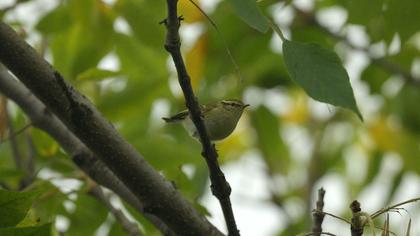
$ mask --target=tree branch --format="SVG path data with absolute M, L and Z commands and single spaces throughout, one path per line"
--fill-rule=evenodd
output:
M 117 177 L 109 168 L 105 165 L 72 133 L 67 129 L 57 117 L 49 112 L 43 103 L 36 98 L 24 85 L 14 79 L 5 69 L 0 63 L 0 92 L 7 96 L 17 104 L 30 118 L 34 126 L 45 131 L 56 140 L 72 159 L 72 161 L 92 179 L 97 183 L 110 189 L 124 200 L 156 226 L 164 235 L 175 235 L 162 221 L 155 216 L 144 212 L 143 205 L 138 199 Z
M 325 190 L 322 188 L 321 187 L 318 191 L 318 199 L 316 203 L 316 211 L 313 212 L 313 222 L 312 231 L 313 235 L 318 236 L 320 236 L 322 232 L 322 225 L 325 214 L 323 213 L 324 201 Z
M 96 154 L 105 165 L 112 170 L 115 174 L 136 196 L 139 200 L 143 202 L 145 211 L 157 216 L 163 221 L 176 233 L 182 235 L 220 235 L 221 233 L 193 208 L 191 204 L 177 192 L 170 182 L 166 181 L 114 128 L 89 101 L 64 80 L 60 74 L 31 47 L 16 34 L 7 24 L 0 22 L 0 61 L 24 83 L 46 106 L 53 113 L 91 150 Z
M 188 110 L 189 110 L 190 116 L 198 132 L 202 146 L 202 156 L 205 158 L 209 171 L 211 183 L 211 189 L 214 196 L 219 200 L 226 222 L 229 234 L 233 236 L 239 235 L 239 231 L 237 228 L 229 196 L 231 192 L 231 189 L 218 163 L 218 155 L 215 148 L 212 144 L 202 118 L 201 110 L 197 99 L 194 94 L 191 84 L 190 78 L 187 71 L 181 54 L 180 47 L 181 44 L 178 30 L 179 29 L 182 18 L 177 16 L 177 4 L 178 0 L 167 0 L 168 17 L 163 21 L 167 29 L 167 34 L 164 48 L 171 54 L 178 74 L 178 80 L 183 92 Z
M 362 221 L 360 213 L 361 211 L 360 203 L 356 200 L 351 203 L 350 208 L 352 212 L 351 227 L 351 235 L 354 236 L 362 236 L 363 234 L 363 230 L 364 224 Z

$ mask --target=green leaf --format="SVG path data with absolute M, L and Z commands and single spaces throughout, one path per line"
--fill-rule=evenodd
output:
M 125 202 L 122 202 L 124 206 L 129 213 L 136 221 L 138 223 L 141 225 L 141 230 L 145 233 L 142 235 L 159 236 L 163 234 L 158 230 L 156 228 L 148 219 L 144 217 L 144 215 L 140 213 L 136 210 L 130 205 Z M 113 234 L 116 230 L 117 236 L 119 230 L 115 229 L 113 229 L 115 225 L 111 228 L 109 235 L 115 235 Z M 127 235 L 126 231 L 123 231 L 126 233 L 123 235 Z M 122 224 L 120 224 L 116 222 L 116 224 L 120 225 Z
M 54 220 L 57 214 L 61 214 L 60 210 L 61 211 L 65 211 L 63 204 L 64 201 L 68 200 L 67 195 L 61 192 L 59 188 L 58 188 L 49 181 L 39 179 L 34 182 L 32 186 L 36 184 L 36 188 L 41 190 L 43 192 L 37 198 L 34 203 L 30 211 L 38 218 L 41 223 L 46 223 Z M 18 225 L 22 225 L 22 221 L 21 223 Z
M 370 155 L 369 160 L 367 172 L 367 175 L 362 185 L 362 186 L 366 186 L 370 184 L 379 173 L 384 160 L 383 155 L 383 153 L 379 151 L 375 151 L 374 153 Z
M 115 49 L 116 53 L 119 58 L 121 63 L 121 67 L 124 72 L 131 76 L 141 76 L 141 80 L 145 82 L 152 81 L 156 79 L 161 79 L 167 75 L 167 70 L 161 68 L 165 65 L 167 58 L 167 54 L 161 52 L 157 52 L 152 48 L 133 37 L 122 34 L 117 33 L 115 36 Z
M 42 17 L 40 21 L 37 23 L 36 28 L 38 30 L 44 34 L 49 34 L 60 31 L 64 30 L 71 26 L 71 18 L 68 7 L 65 5 L 61 5 Z
M 64 30 L 54 32 L 50 37 L 50 45 L 54 66 L 63 74 L 65 78 L 73 78 L 80 73 L 90 68 L 95 67 L 102 58 L 109 53 L 112 48 L 113 44 L 112 40 L 114 16 L 110 10 L 101 2 L 92 0 L 84 1 L 76 0 L 78 1 L 70 1 L 69 5 L 70 25 Z
M 308 26 L 303 27 L 297 26 L 291 27 L 293 38 L 296 41 L 303 41 L 310 42 L 318 44 L 323 47 L 332 48 L 337 43 L 330 36 L 325 34 L 320 28 L 315 26 L 310 25 Z M 294 23 L 297 24 L 299 23 Z
M 71 236 L 76 235 L 94 235 L 94 233 L 106 219 L 109 212 L 102 203 L 98 201 L 94 198 L 86 194 L 80 193 L 76 201 L 75 200 L 76 209 L 74 213 L 68 216 L 70 223 L 70 227 L 67 233 L 67 235 Z
M 401 45 L 401 48 L 399 53 L 398 54 L 387 57 L 391 63 L 395 64 L 397 66 L 406 71 L 411 71 L 412 65 L 414 60 L 419 57 L 420 53 L 420 49 L 413 43 L 406 43 Z
M 212 216 L 208 209 L 203 205 L 196 200 L 193 203 L 195 209 L 200 213 L 205 216 L 210 217 Z
M 24 192 L 8 191 L 0 189 L 0 227 L 5 227 L 14 226 L 18 224 L 25 217 L 33 202 L 36 197 L 38 196 L 39 192 Z
M 114 222 L 110 228 L 110 230 L 108 234 L 108 235 L 119 236 L 126 236 L 127 234 L 127 233 L 121 225 L 120 223 L 116 222 Z
M 91 68 L 79 74 L 76 78 L 76 80 L 93 80 L 98 81 L 103 80 L 108 78 L 113 77 L 121 76 L 123 74 L 119 71 L 114 71 L 102 69 L 96 68 Z
M 166 11 L 166 4 L 158 4 L 154 1 L 123 0 L 119 0 L 121 1 L 116 1 L 114 8 L 118 15 L 121 15 L 126 20 L 130 27 L 133 31 L 135 39 L 139 40 L 146 45 L 154 49 L 154 53 L 167 53 L 163 50 L 161 50 L 163 43 L 160 39 L 164 39 L 165 35 L 165 30 L 157 28 L 153 28 L 157 30 L 145 30 L 145 26 L 156 26 L 157 22 L 161 21 L 162 15 L 160 14 Z M 139 22 L 143 22 L 140 25 Z
M 302 43 L 285 40 L 283 44 L 283 50 L 285 63 L 289 73 L 295 82 L 302 86 L 306 93 L 311 97 L 316 100 L 349 109 L 355 112 L 361 120 L 363 120 L 362 116 L 357 107 L 348 75 L 339 58 L 334 52 L 320 47 L 319 45 L 311 43 Z
M 418 102 L 420 99 L 420 92 L 418 88 L 410 85 L 404 85 L 398 95 L 391 101 L 391 109 L 401 121 L 401 125 L 410 133 L 420 135 L 420 110 L 414 108 L 418 106 Z
M 0 228 L 0 235 L 5 236 L 48 236 L 52 235 L 51 231 L 51 223 L 47 223 L 42 225 L 29 227 L 16 227 L 4 228 Z
M 146 136 L 137 138 L 133 144 L 134 146 L 139 148 L 146 157 L 152 157 L 147 159 L 151 165 L 160 170 L 171 169 L 175 166 L 179 166 L 186 163 L 196 163 L 200 161 L 197 157 L 200 152 L 198 149 L 199 145 L 189 146 L 190 147 L 180 145 L 179 141 L 170 140 L 170 139 L 156 135 L 144 135 Z M 183 129 L 182 131 L 186 136 L 187 134 Z
M 386 71 L 381 68 L 378 68 L 377 66 L 370 64 L 372 65 L 370 65 L 364 69 L 361 75 L 361 80 L 366 82 L 369 85 L 370 91 L 371 94 L 377 93 L 375 94 L 381 93 L 382 86 L 387 79 L 388 79 L 389 75 Z
M 407 173 L 405 169 L 403 168 L 394 176 L 390 185 L 390 189 L 388 193 L 388 196 L 386 196 L 386 200 L 385 202 L 386 204 L 390 204 L 392 200 L 395 196 L 403 180 L 404 175 Z
M 387 31 L 389 39 L 391 39 L 394 33 L 397 32 L 401 35 L 401 41 L 404 42 L 412 36 L 412 35 L 420 30 L 420 28 L 417 22 L 420 22 L 420 14 L 418 14 L 420 7 L 420 1 L 416 0 L 390 0 L 387 4 L 387 8 L 385 12 L 385 19 Z
M 51 137 L 46 133 L 40 130 L 34 129 L 32 132 L 33 137 L 33 141 L 37 148 L 37 153 L 40 159 L 41 158 L 48 158 L 54 156 L 59 151 L 59 147 L 57 142 Z M 48 161 L 52 161 L 50 160 L 48 159 Z
M 240 72 L 244 77 L 244 87 L 250 84 L 265 87 L 273 87 L 279 85 L 291 84 L 290 80 L 286 79 L 288 76 L 284 64 L 275 60 L 279 55 L 271 50 L 267 50 L 267 45 L 269 45 L 272 39 L 272 34 L 262 34 L 256 33 L 254 29 L 243 23 L 239 17 L 233 17 L 225 12 L 231 7 L 228 1 L 223 1 L 217 7 L 212 16 L 220 26 L 220 30 L 237 64 L 240 68 Z M 217 86 L 223 79 L 223 83 L 229 83 L 224 78 L 228 78 L 233 81 L 239 79 L 233 77 L 235 70 L 218 35 L 209 32 L 205 35 L 208 46 L 206 46 L 205 73 L 203 76 L 205 79 L 205 86 L 200 91 L 200 98 L 209 100 L 214 99 L 214 93 L 213 96 L 211 86 Z M 239 87 L 234 86 L 225 92 L 231 96 L 241 96 L 237 94 Z
M 259 31 L 263 33 L 267 32 L 267 31 L 269 27 L 268 23 L 266 19 L 259 9 L 257 5 L 255 0 L 229 0 L 230 3 L 234 9 L 235 13 L 245 22 L 250 26 Z
M 373 21 L 382 14 L 383 5 L 385 4 L 383 0 L 368 0 L 370 1 L 362 0 L 354 0 L 350 1 L 346 0 L 340 0 L 338 3 L 343 5 L 346 9 L 348 11 L 349 17 L 348 21 L 355 24 L 365 25 L 369 25 Z
M 25 176 L 25 172 L 21 170 L 17 170 L 16 168 L 5 168 L 1 167 L 0 170 L 0 179 L 3 181 L 17 181 L 24 177 Z
M 252 113 L 252 122 L 254 127 L 255 127 L 258 138 L 257 144 L 263 155 L 265 161 L 269 167 L 270 172 L 277 173 L 285 173 L 288 168 L 289 155 L 287 147 L 281 137 L 279 132 L 280 128 L 278 118 L 267 109 L 263 106 L 260 106 L 256 111 Z

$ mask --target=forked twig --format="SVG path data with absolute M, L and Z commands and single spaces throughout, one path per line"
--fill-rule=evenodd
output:
M 418 198 L 411 199 L 400 203 L 398 203 L 389 207 L 384 208 L 377 211 L 371 215 L 372 220 L 373 219 L 384 213 L 394 209 L 399 208 L 399 206 L 405 205 L 406 204 L 415 202 L 420 201 L 420 197 Z

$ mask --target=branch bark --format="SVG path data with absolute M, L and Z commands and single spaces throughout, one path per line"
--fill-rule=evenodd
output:
M 314 236 L 320 236 L 322 232 L 322 225 L 325 214 L 323 213 L 324 201 L 325 190 L 322 188 L 321 187 L 318 191 L 318 199 L 316 203 L 316 209 L 313 214 L 313 221 L 312 232 Z
M 115 175 L 109 168 L 105 165 L 76 137 L 64 125 L 55 115 L 50 113 L 43 103 L 36 98 L 24 85 L 14 79 L 0 63 L 0 93 L 2 93 L 15 102 L 28 116 L 31 120 L 34 126 L 44 131 L 54 138 L 69 155 L 74 163 L 92 179 L 97 183 L 110 189 L 124 200 L 156 226 L 164 235 L 174 236 L 175 234 L 159 219 L 155 216 L 144 212 L 143 205 L 137 198 Z
M 240 235 L 236 225 L 231 203 L 230 198 L 231 189 L 222 171 L 221 170 L 217 159 L 218 155 L 214 145 L 212 144 L 203 121 L 200 106 L 197 99 L 194 94 L 191 84 L 190 76 L 189 76 L 183 60 L 180 48 L 181 43 L 178 30 L 182 19 L 177 13 L 177 4 L 178 0 L 167 0 L 167 5 L 168 17 L 163 22 L 168 30 L 164 47 L 171 55 L 177 71 L 179 83 L 182 89 L 190 116 L 198 132 L 202 146 L 202 155 L 205 159 L 209 170 L 212 194 L 219 200 L 224 216 L 228 230 L 229 235 L 235 236 Z
M 364 225 L 362 221 L 360 213 L 361 211 L 360 203 L 356 200 L 351 203 L 350 208 L 352 212 L 351 225 L 351 236 L 362 236 L 363 234 L 363 229 Z
M 171 183 L 167 181 L 127 142 L 87 99 L 66 82 L 62 76 L 30 46 L 16 34 L 14 30 L 4 23 L 0 21 L 0 61 L 24 83 L 47 107 L 51 111 L 91 150 L 95 153 L 106 166 L 113 171 L 118 178 L 129 188 L 144 205 L 145 211 L 157 216 L 175 232 L 180 235 L 220 235 L 221 233 L 193 208 L 191 204 L 176 191 Z

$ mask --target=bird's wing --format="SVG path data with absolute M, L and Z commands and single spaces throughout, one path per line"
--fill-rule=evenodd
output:
M 188 110 L 183 110 L 185 111 L 182 111 L 168 118 L 169 117 L 162 117 L 163 120 L 168 123 L 174 123 L 183 121 L 189 114 Z
M 168 123 L 174 123 L 183 121 L 189 114 L 189 112 L 188 110 L 184 110 L 168 118 L 169 117 L 162 117 L 163 120 Z M 205 113 L 212 109 L 217 105 L 215 104 L 208 104 L 204 105 L 200 105 L 201 112 L 204 113 Z
M 206 113 L 211 110 L 215 108 L 216 106 L 216 104 L 214 103 L 209 103 L 211 104 L 202 105 L 200 106 L 202 113 Z

